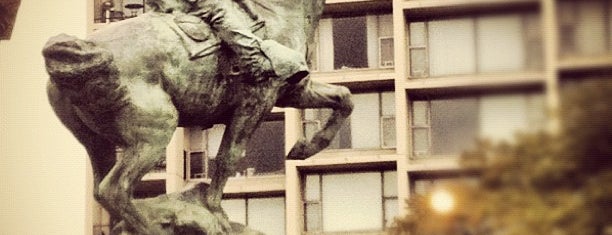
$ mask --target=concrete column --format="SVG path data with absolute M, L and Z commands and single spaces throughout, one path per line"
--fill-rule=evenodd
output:
M 557 67 L 558 63 L 559 35 L 557 16 L 557 8 L 555 0 L 541 0 L 541 14 L 542 28 L 544 55 L 545 90 L 546 94 L 548 121 L 547 129 L 552 133 L 558 133 L 560 129 L 560 114 L 559 79 Z
M 410 148 L 408 118 L 409 115 L 408 110 L 407 97 L 405 87 L 405 83 L 408 81 L 409 61 L 407 42 L 407 27 L 403 7 L 404 0 L 393 0 L 393 24 L 394 50 L 395 80 L 396 130 L 396 134 L 397 168 L 398 198 L 399 216 L 406 214 L 405 200 L 409 197 L 409 192 L 407 172 L 407 167 Z
M 185 131 L 184 128 L 179 127 L 176 130 L 171 140 L 166 149 L 166 193 L 170 193 L 175 192 L 182 190 L 186 183 L 183 177 L 184 162 L 183 158 L 184 144 L 184 135 Z
M 298 139 L 299 140 L 303 135 L 302 122 L 301 114 L 301 110 L 293 108 L 285 108 L 285 153 L 288 154 L 291 149 Z
M 303 223 L 303 218 L 304 211 L 302 202 L 301 197 L 301 184 L 300 175 L 297 166 L 298 160 L 290 160 L 286 161 L 285 172 L 286 181 L 285 186 L 286 208 L 286 234 L 301 234 L 304 226 Z

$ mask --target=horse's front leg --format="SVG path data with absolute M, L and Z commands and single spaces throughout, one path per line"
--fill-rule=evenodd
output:
M 328 146 L 352 111 L 354 106 L 350 98 L 351 94 L 348 88 L 314 81 L 307 79 L 298 84 L 294 89 L 290 89 L 278 99 L 276 105 L 280 107 L 291 107 L 303 109 L 310 108 L 331 108 L 333 111 L 331 116 L 327 121 L 323 128 L 314 134 L 313 138 L 309 141 L 303 139 L 298 141 L 289 152 L 287 159 L 293 159 L 300 160 L 305 159 L 319 152 Z
M 227 124 L 218 153 L 214 161 L 216 172 L 212 177 L 210 186 L 207 189 L 205 203 L 210 211 L 217 216 L 226 230 L 225 232 L 229 232 L 230 226 L 227 216 L 221 207 L 221 202 L 223 194 L 223 190 L 230 176 L 235 175 L 237 162 L 239 161 L 246 148 L 247 141 L 263 119 L 265 113 L 270 111 L 273 104 L 260 104 L 258 105 L 245 105 L 236 109 L 231 121 Z M 244 106 L 253 107 L 248 109 Z

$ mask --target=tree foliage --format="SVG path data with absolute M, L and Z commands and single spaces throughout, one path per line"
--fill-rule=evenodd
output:
M 479 181 L 475 188 L 457 184 L 453 190 L 457 203 L 456 209 L 452 213 L 441 215 L 432 211 L 428 201 L 429 195 L 413 196 L 406 203 L 411 214 L 396 220 L 396 225 L 392 230 L 393 234 L 419 234 L 427 235 L 450 234 L 550 234 L 561 235 L 568 234 L 595 235 L 606 234 L 612 227 L 612 122 L 612 80 L 595 79 L 568 83 L 562 88 L 561 130 L 554 134 L 548 132 L 524 134 L 518 134 L 512 143 L 494 143 L 482 141 L 473 149 L 464 153 L 460 160 L 465 169 L 478 169 Z

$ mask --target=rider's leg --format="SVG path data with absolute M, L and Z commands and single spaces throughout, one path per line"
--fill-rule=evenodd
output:
M 297 82 L 307 75 L 308 71 L 304 56 L 294 50 L 276 43 L 268 41 L 264 41 L 252 33 L 250 29 L 235 16 L 227 12 L 229 0 L 200 0 L 197 4 L 196 10 L 189 14 L 197 16 L 210 24 L 220 38 L 229 45 L 234 52 L 239 55 L 241 67 L 253 76 L 257 80 L 264 80 L 271 76 L 275 76 L 293 82 Z M 285 56 L 279 57 L 278 54 L 292 54 L 295 56 Z

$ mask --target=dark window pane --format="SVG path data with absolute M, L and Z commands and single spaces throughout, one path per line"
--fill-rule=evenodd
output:
M 190 178 L 203 178 L 205 177 L 204 172 L 205 174 L 205 165 L 203 153 L 199 152 L 197 153 L 191 153 L 190 156 Z
M 156 197 L 158 196 L 166 193 L 166 182 L 161 180 L 154 180 L 150 181 L 141 181 L 137 183 L 134 189 L 133 196 L 134 198 L 138 199 Z
M 248 168 L 255 168 L 255 174 L 268 173 L 281 173 L 284 169 L 284 121 L 268 121 L 262 123 L 260 127 L 254 132 L 247 144 L 246 157 L 242 160 L 244 161 L 238 169 L 240 171 L 244 171 Z
M 367 52 L 366 20 L 365 16 L 361 16 L 357 17 L 333 18 L 333 23 L 334 61 L 334 69 L 353 68 L 364 68 L 368 67 Z
M 445 100 L 435 100 L 431 101 L 432 150 L 434 155 L 460 154 L 464 150 L 473 145 L 478 129 L 478 103 L 477 99 L 447 99 Z

